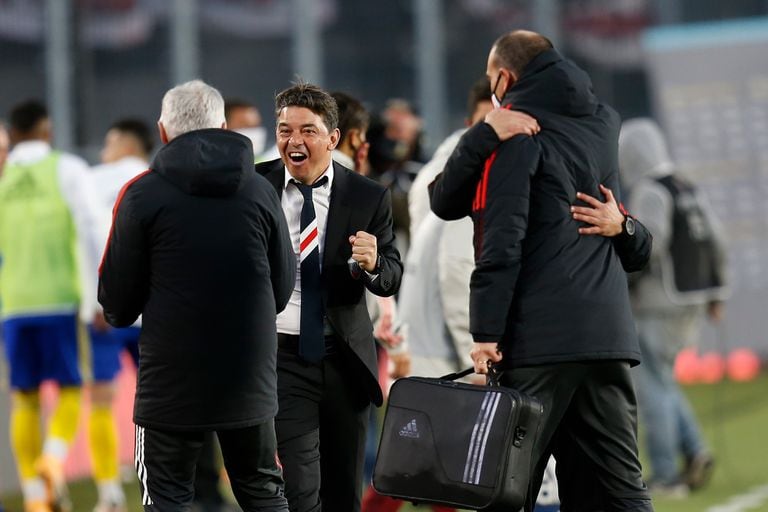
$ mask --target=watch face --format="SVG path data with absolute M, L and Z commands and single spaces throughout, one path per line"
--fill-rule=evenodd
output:
M 628 235 L 633 236 L 634 236 L 635 232 L 635 221 L 631 217 L 627 217 L 626 220 L 625 225 L 625 229 Z

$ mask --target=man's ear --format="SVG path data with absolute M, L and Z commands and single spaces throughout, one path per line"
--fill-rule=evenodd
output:
M 514 86 L 517 81 L 518 81 L 518 77 L 517 73 L 511 70 L 508 70 L 509 76 L 509 82 L 507 86 L 507 90 L 513 86 Z
M 328 151 L 333 151 L 336 147 L 337 146 L 340 139 L 340 130 L 336 127 L 330 134 L 330 142 L 328 145 Z
M 158 120 L 157 124 L 161 141 L 163 144 L 167 144 L 169 141 L 167 133 L 162 122 Z

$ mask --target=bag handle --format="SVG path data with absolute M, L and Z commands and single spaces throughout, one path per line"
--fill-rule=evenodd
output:
M 493 387 L 499 387 L 499 381 L 503 373 L 498 364 L 488 366 L 487 385 Z M 454 381 L 469 375 L 475 373 L 474 367 L 470 367 L 461 371 L 445 375 L 438 378 L 440 380 Z

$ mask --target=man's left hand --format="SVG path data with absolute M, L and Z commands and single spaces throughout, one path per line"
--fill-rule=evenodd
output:
M 349 241 L 352 246 L 352 258 L 357 261 L 361 268 L 368 272 L 372 272 L 376 270 L 377 250 L 377 238 L 373 235 L 359 230 L 356 234 L 349 237 Z
M 579 228 L 578 232 L 583 235 L 599 235 L 607 237 L 612 237 L 621 233 L 623 229 L 622 225 L 625 219 L 613 195 L 611 190 L 601 184 L 599 186 L 600 190 L 606 199 L 605 203 L 587 194 L 580 192 L 576 193 L 576 197 L 591 206 L 586 207 L 580 206 L 572 206 L 571 211 L 575 220 L 589 224 L 589 226 Z
M 487 374 L 489 366 L 502 360 L 502 355 L 498 348 L 498 342 L 475 342 L 474 347 L 471 351 L 470 355 L 474 363 L 475 374 Z

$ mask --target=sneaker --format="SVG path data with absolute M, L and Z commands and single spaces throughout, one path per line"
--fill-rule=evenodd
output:
M 44 481 L 46 487 L 47 497 L 47 502 L 52 512 L 72 512 L 72 505 L 69 497 L 63 470 L 63 463 L 56 458 L 49 455 L 43 455 L 36 461 L 36 469 L 40 478 Z
M 683 474 L 683 479 L 691 490 L 697 490 L 707 485 L 711 478 L 715 462 L 714 457 L 708 452 L 700 452 L 694 456 L 686 459 L 685 468 Z
M 47 501 L 43 500 L 30 500 L 24 502 L 24 512 L 53 512 L 53 509 L 49 505 Z
M 690 490 L 689 486 L 685 483 L 681 481 L 675 481 L 671 482 L 648 482 L 648 489 L 650 493 L 657 497 L 661 497 L 671 499 L 683 499 L 688 497 Z

